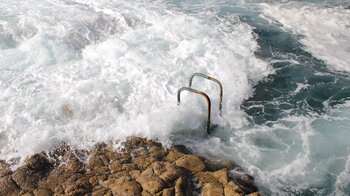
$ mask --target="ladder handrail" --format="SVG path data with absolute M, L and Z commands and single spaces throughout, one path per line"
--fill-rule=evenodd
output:
M 219 115 L 222 116 L 222 103 L 223 97 L 222 99 L 223 95 L 223 87 L 220 81 L 215 78 L 212 77 L 201 73 L 194 73 L 191 77 L 189 81 L 189 87 L 191 87 L 192 86 L 193 78 L 196 76 L 204 78 L 212 81 L 218 84 L 220 91 L 220 95 L 219 93 L 220 98 L 219 109 Z
M 185 90 L 191 92 L 201 95 L 206 98 L 208 108 L 207 119 L 207 133 L 210 134 L 210 130 L 211 120 L 210 122 L 211 114 L 211 101 L 208 95 L 205 93 L 201 91 L 188 87 L 183 87 L 179 89 L 177 95 L 177 104 L 179 105 L 181 101 L 181 92 Z

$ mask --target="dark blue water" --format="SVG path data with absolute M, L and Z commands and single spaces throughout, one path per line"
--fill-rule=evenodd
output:
M 222 136 L 218 133 L 214 136 L 220 138 L 223 152 L 219 155 L 230 157 L 239 155 L 240 159 L 234 159 L 242 164 L 256 177 L 261 190 L 265 195 L 350 195 L 350 174 L 349 169 L 350 150 L 349 107 L 345 106 L 350 100 L 350 73 L 342 71 L 337 71 L 320 59 L 313 56 L 301 42 L 304 35 L 294 33 L 291 29 L 285 28 L 278 21 L 274 23 L 262 16 L 262 8 L 258 6 L 260 2 L 269 3 L 276 3 L 276 1 L 249 1 L 243 2 L 231 1 L 198 3 L 198 1 L 176 1 L 176 5 L 183 11 L 195 14 L 204 10 L 216 11 L 219 18 L 226 18 L 233 13 L 239 16 L 241 21 L 251 26 L 256 35 L 259 48 L 255 53 L 257 57 L 267 62 L 274 68 L 275 72 L 259 82 L 254 84 L 254 93 L 242 103 L 240 107 L 244 111 L 249 122 L 249 126 L 226 134 L 233 136 L 229 142 L 226 136 Z M 325 7 L 329 8 L 339 6 L 347 8 L 349 1 L 304 1 L 309 6 Z M 214 154 L 213 150 L 203 150 L 193 147 L 199 151 Z M 207 145 L 211 142 L 203 142 Z

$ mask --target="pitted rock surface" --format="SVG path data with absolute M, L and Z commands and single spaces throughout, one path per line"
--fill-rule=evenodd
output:
M 159 142 L 136 137 L 131 137 L 121 144 L 125 147 L 117 150 L 105 144 L 96 145 L 95 149 L 90 151 L 82 150 L 72 150 L 67 146 L 63 146 L 53 151 L 34 155 L 26 159 L 25 164 L 13 171 L 10 169 L 10 165 L 0 159 L 0 195 L 123 195 L 159 195 L 170 196 L 175 195 L 179 196 L 186 195 L 223 195 L 227 196 L 246 195 L 260 195 L 252 177 L 247 174 L 237 165 L 231 161 L 227 160 L 212 161 L 194 154 L 183 146 L 176 146 L 166 149 Z

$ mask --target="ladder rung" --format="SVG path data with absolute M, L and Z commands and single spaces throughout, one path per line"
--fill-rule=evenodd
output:
M 223 87 L 220 81 L 215 78 L 211 77 L 201 73 L 194 73 L 191 77 L 189 81 L 189 87 L 191 87 L 192 86 L 193 78 L 196 76 L 204 78 L 212 81 L 218 84 L 220 92 L 219 93 L 220 100 L 219 105 L 219 115 L 222 116 L 222 103 L 223 91 Z
M 188 87 L 183 87 L 179 89 L 177 95 L 177 104 L 179 105 L 181 101 L 181 92 L 185 90 L 191 92 L 201 95 L 206 98 L 208 110 L 207 117 L 207 133 L 210 134 L 210 130 L 211 120 L 210 122 L 211 114 L 211 101 L 208 95 L 205 93 L 201 91 Z
M 210 80 L 218 84 L 219 86 L 220 92 L 219 97 L 220 95 L 219 111 L 219 115 L 222 116 L 222 109 L 223 91 L 223 87 L 220 81 L 215 78 L 211 77 L 201 73 L 194 73 L 190 78 L 189 83 L 189 87 L 183 87 L 178 90 L 177 97 L 177 104 L 179 105 L 181 102 L 181 92 L 185 90 L 186 91 L 187 91 L 198 94 L 206 98 L 208 108 L 207 117 L 207 133 L 210 134 L 211 132 L 211 101 L 209 96 L 205 93 L 201 91 L 191 88 L 193 80 L 193 78 L 197 76 L 200 77 Z

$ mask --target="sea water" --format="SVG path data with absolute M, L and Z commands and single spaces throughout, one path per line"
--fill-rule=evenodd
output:
M 16 167 L 24 161 L 25 157 L 41 151 L 50 150 L 64 143 L 76 148 L 91 148 L 95 143 L 122 140 L 132 135 L 157 139 L 165 145 L 184 144 L 196 152 L 206 156 L 231 159 L 240 164 L 249 173 L 254 176 L 261 191 L 267 195 L 350 195 L 350 185 L 350 3 L 346 1 L 321 1 L 203 0 L 141 0 L 131 1 L 109 0 L 3 0 L 0 4 L 0 159 L 9 161 Z M 193 87 L 208 93 L 212 100 L 212 123 L 217 126 L 211 135 L 206 135 L 206 103 L 202 97 L 185 92 L 181 96 L 181 105 L 177 105 L 176 95 L 179 88 L 187 85 L 191 74 L 197 72 L 204 73 L 219 79 L 224 88 L 222 117 L 218 115 L 218 89 L 216 85 L 199 78 L 195 78 Z

